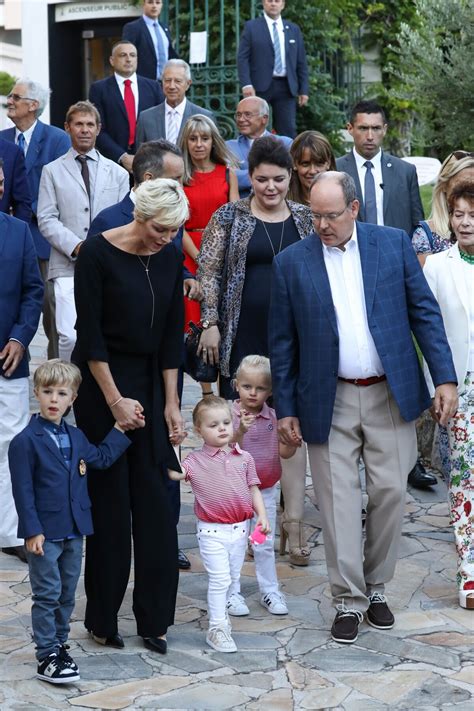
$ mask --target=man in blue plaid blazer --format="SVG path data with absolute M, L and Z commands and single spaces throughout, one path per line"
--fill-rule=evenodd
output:
M 369 624 L 379 629 L 390 629 L 395 621 L 384 596 L 384 585 L 393 577 L 401 534 L 407 476 L 416 459 L 415 420 L 431 403 L 413 341 L 413 332 L 427 362 L 436 388 L 434 409 L 442 425 L 455 413 L 457 401 L 456 375 L 439 308 L 423 275 L 407 234 L 401 230 L 356 222 L 359 204 L 353 179 L 345 173 L 326 172 L 316 177 L 311 192 L 311 208 L 317 233 L 281 252 L 274 261 L 269 329 L 269 339 L 274 401 L 279 423 L 280 438 L 289 445 L 306 441 L 316 496 L 321 515 L 327 565 L 333 600 L 337 613 L 331 631 L 334 640 L 348 644 L 355 641 L 365 613 Z M 362 496 L 358 466 L 361 456 L 365 464 L 368 500 L 365 541 L 363 545 L 361 516 Z

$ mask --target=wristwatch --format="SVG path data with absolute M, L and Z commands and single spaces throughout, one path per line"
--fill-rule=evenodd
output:
M 206 319 L 202 321 L 201 325 L 204 330 L 205 330 L 212 326 L 216 326 L 217 325 L 217 321 L 211 321 L 208 319 Z

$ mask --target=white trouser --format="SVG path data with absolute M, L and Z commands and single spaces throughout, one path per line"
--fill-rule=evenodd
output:
M 197 537 L 201 556 L 205 568 L 208 574 L 208 605 L 209 627 L 220 626 L 228 623 L 226 612 L 226 604 L 229 587 L 239 579 L 246 552 L 249 524 L 249 520 L 234 524 L 222 524 L 197 521 Z
M 54 280 L 54 290 L 56 306 L 56 327 L 58 335 L 58 347 L 59 357 L 64 360 L 70 361 L 76 340 L 75 321 L 76 323 L 76 311 L 74 297 L 74 277 L 56 277 Z
M 279 592 L 279 587 L 275 564 L 274 535 L 276 523 L 276 508 L 278 484 L 276 484 L 272 487 L 261 490 L 262 497 L 264 502 L 268 520 L 271 528 L 271 532 L 264 543 L 257 545 L 252 545 L 254 556 L 256 576 L 259 588 L 260 594 L 265 595 L 272 592 Z M 240 574 L 238 580 L 233 581 L 229 590 L 229 595 L 236 593 L 240 593 Z M 251 530 L 255 527 L 258 518 L 255 514 L 251 523 Z
M 23 545 L 23 540 L 17 538 L 18 519 L 13 498 L 8 460 L 8 447 L 14 436 L 27 426 L 29 418 L 29 393 L 28 378 L 24 377 L 12 380 L 0 376 L 0 547 L 10 547 Z

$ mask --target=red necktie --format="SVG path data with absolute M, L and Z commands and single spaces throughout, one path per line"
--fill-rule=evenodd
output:
M 136 123 L 136 117 L 135 98 L 131 86 L 131 80 L 127 78 L 124 82 L 124 101 L 128 119 L 129 127 L 129 146 L 131 146 L 135 143 Z

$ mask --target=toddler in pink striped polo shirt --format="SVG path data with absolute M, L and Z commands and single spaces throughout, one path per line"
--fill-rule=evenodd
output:
M 220 652 L 236 652 L 237 648 L 231 634 L 231 627 L 226 608 L 229 587 L 240 579 L 240 574 L 244 559 L 249 531 L 249 522 L 256 513 L 258 523 L 266 534 L 270 531 L 254 461 L 250 454 L 241 450 L 238 444 L 232 443 L 233 430 L 230 406 L 225 399 L 211 396 L 200 401 L 193 410 L 193 422 L 195 429 L 205 441 L 203 447 L 189 454 L 182 463 L 183 473 L 168 471 L 171 479 L 189 481 L 195 497 L 195 511 L 197 518 L 197 536 L 201 556 L 208 575 L 208 602 L 209 628 L 206 638 L 207 645 Z
M 277 486 L 281 476 L 281 468 L 280 457 L 289 458 L 295 453 L 296 448 L 281 444 L 278 439 L 276 412 L 266 402 L 272 392 L 270 362 L 268 358 L 258 355 L 249 355 L 242 360 L 235 374 L 234 386 L 240 397 L 234 402 L 232 412 L 235 441 L 253 457 L 260 482 L 260 489 L 267 513 L 271 529 L 275 531 L 276 519 Z M 273 538 L 268 538 L 265 542 L 259 545 L 253 545 L 253 551 L 261 605 L 271 613 L 277 615 L 289 614 L 285 599 L 279 588 L 276 570 Z M 249 614 L 249 610 L 240 590 L 240 579 L 232 582 L 227 603 L 227 610 L 230 615 L 237 616 Z

